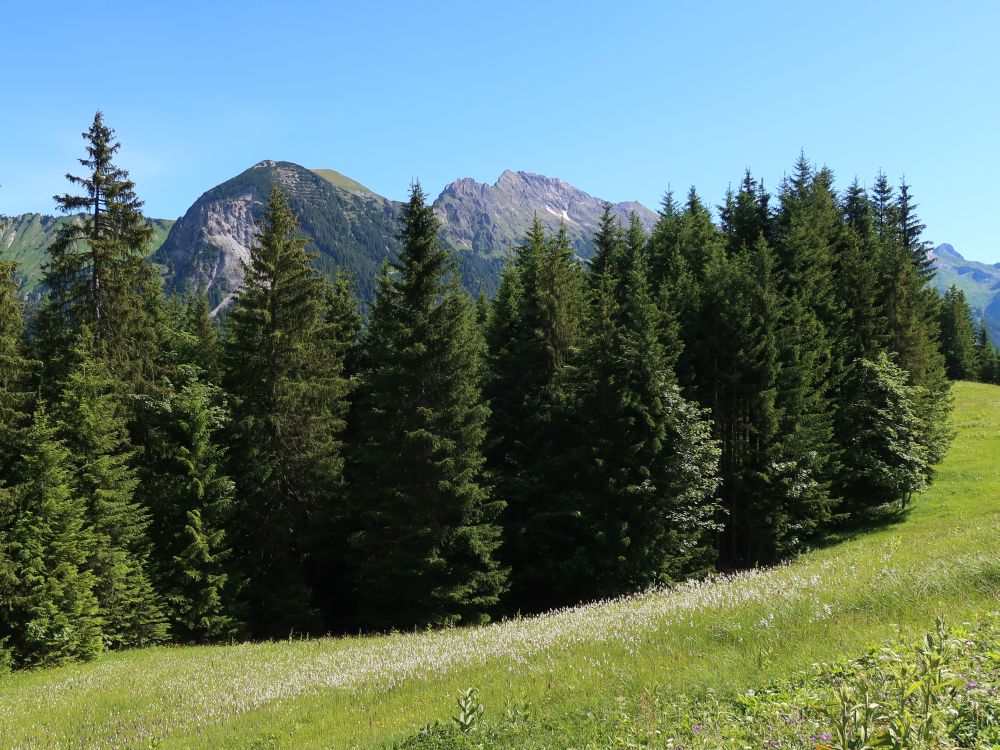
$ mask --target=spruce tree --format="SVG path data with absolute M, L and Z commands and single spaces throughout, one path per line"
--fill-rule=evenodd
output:
M 881 249 L 875 226 L 874 212 L 871 200 L 856 178 L 845 193 L 841 206 L 845 222 L 845 228 L 837 255 L 836 272 L 836 292 L 845 314 L 845 326 L 842 341 L 843 359 L 848 362 L 860 357 L 872 358 L 887 344 L 886 323 L 882 314 L 881 301 L 883 287 L 882 270 L 879 256 Z
M 976 333 L 974 348 L 976 368 L 975 379 L 987 383 L 1000 384 L 1000 355 L 991 340 L 985 321 L 981 321 Z
M 710 410 L 716 438 L 721 442 L 720 487 L 726 526 L 720 538 L 720 557 L 726 565 L 741 565 L 772 559 L 786 549 L 785 539 L 796 534 L 783 519 L 787 517 L 784 499 L 773 494 L 774 466 L 781 463 L 781 415 L 776 404 L 781 371 L 778 337 L 781 323 L 782 301 L 777 284 L 774 255 L 763 238 L 730 259 L 717 255 L 707 267 L 702 320 L 699 333 L 700 366 L 698 372 L 698 399 Z
M 156 584 L 163 597 L 163 606 L 173 640 L 181 642 L 220 641 L 239 632 L 239 623 L 235 615 L 237 581 L 231 573 L 230 535 L 234 498 L 234 484 L 224 470 L 224 453 L 216 442 L 228 416 L 221 388 L 201 380 L 202 371 L 189 365 L 179 368 L 179 382 L 160 389 L 163 396 L 142 399 L 139 416 L 154 427 L 144 454 L 142 491 L 152 512 L 151 535 Z
M 79 160 L 88 173 L 84 176 L 66 175 L 69 182 L 82 188 L 81 195 L 65 194 L 54 198 L 61 212 L 81 215 L 65 224 L 50 247 L 43 280 L 49 293 L 36 321 L 41 360 L 45 366 L 43 385 L 52 397 L 72 367 L 70 356 L 81 327 L 87 326 L 99 356 L 107 360 L 114 374 L 124 382 L 134 383 L 150 375 L 156 356 L 155 317 L 161 294 L 159 277 L 145 257 L 153 231 L 142 215 L 142 205 L 127 172 L 113 163 L 121 144 L 115 140 L 115 132 L 104 123 L 102 112 L 97 112 L 90 128 L 84 134 L 87 156 Z
M 72 357 L 75 364 L 66 381 L 57 410 L 57 427 L 72 456 L 74 490 L 87 501 L 87 521 L 96 541 L 86 563 L 95 576 L 95 591 L 100 607 L 105 643 L 112 648 L 141 646 L 163 641 L 168 633 L 159 596 L 153 587 L 149 559 L 149 510 L 137 501 L 138 472 L 133 463 L 135 455 L 127 429 L 127 412 L 115 380 L 104 361 L 94 351 L 96 344 L 85 327 Z
M 917 205 L 913 201 L 909 186 L 904 179 L 901 183 L 895 207 L 895 218 L 897 225 L 897 236 L 921 279 L 928 281 L 934 276 L 935 272 L 932 258 L 929 253 L 931 245 L 921 237 L 925 226 L 919 219 L 916 214 Z
M 483 441 L 488 410 L 480 393 L 482 342 L 471 301 L 459 288 L 450 252 L 438 244 L 438 222 L 416 183 L 402 212 L 399 261 L 391 275 L 387 268 L 381 277 L 364 347 L 357 435 L 351 470 L 352 507 L 359 527 L 352 540 L 359 604 L 358 622 L 369 629 L 478 622 L 485 620 L 506 586 L 506 573 L 495 560 L 501 532 L 497 522 L 504 503 L 492 498 L 483 477 Z
M 697 440 L 700 412 L 686 408 L 676 389 L 675 376 L 660 339 L 660 316 L 647 283 L 644 231 L 634 215 L 627 234 L 607 227 L 598 236 L 598 254 L 603 260 L 591 281 L 592 297 L 588 336 L 577 370 L 574 412 L 578 427 L 575 471 L 561 505 L 569 511 L 576 502 L 578 546 L 567 561 L 551 560 L 553 575 L 547 587 L 558 603 L 615 595 L 675 579 L 689 571 L 686 550 L 704 547 L 704 534 L 714 526 L 717 453 L 704 428 Z M 694 476 L 678 476 L 678 467 L 687 464 Z
M 9 262 L 0 262 L 0 487 L 10 475 L 13 462 L 17 459 L 22 430 L 26 427 L 32 407 L 30 392 L 30 364 L 24 353 L 24 322 L 22 312 L 22 304 L 15 279 L 16 265 Z
M 974 379 L 977 375 L 976 336 L 971 312 L 964 293 L 953 284 L 944 295 L 939 308 L 940 338 L 941 348 L 948 377 L 953 380 Z
M 0 555 L 7 563 L 0 566 L 0 646 L 10 650 L 17 666 L 47 666 L 96 656 L 102 649 L 102 613 L 94 590 L 98 584 L 91 566 L 99 540 L 92 532 L 87 518 L 86 501 L 74 485 L 72 460 L 43 410 L 38 412 L 23 438 L 20 458 L 13 487 L 0 489 Z
M 563 421 L 560 410 L 565 400 L 563 373 L 581 342 L 584 307 L 582 272 L 573 255 L 565 229 L 546 239 L 538 217 L 504 270 L 498 293 L 486 326 L 488 376 L 483 390 L 491 406 L 485 451 L 495 493 L 508 503 L 503 515 L 505 538 L 503 558 L 511 567 L 511 592 L 509 600 L 514 610 L 526 611 L 541 608 L 549 604 L 539 595 L 549 574 L 546 556 L 540 553 L 546 544 L 553 492 L 560 490 L 561 480 L 558 465 L 566 447 L 562 438 Z
M 343 374 L 344 354 L 333 345 L 327 320 L 327 288 L 298 233 L 298 224 L 284 195 L 275 188 L 245 271 L 244 284 L 230 312 L 224 351 L 225 387 L 231 398 L 232 418 L 228 432 L 228 472 L 236 483 L 233 546 L 238 568 L 246 584 L 242 594 L 251 633 L 258 636 L 285 636 L 294 631 L 324 629 L 310 580 L 317 544 L 336 545 L 342 542 L 328 537 L 332 517 L 342 503 L 343 485 L 342 449 L 348 383 Z
M 882 352 L 873 360 L 861 359 L 854 362 L 845 386 L 849 401 L 842 437 L 846 463 L 852 470 L 844 475 L 842 492 L 847 501 L 849 510 L 855 513 L 889 502 L 906 505 L 912 494 L 926 485 L 928 453 L 922 439 L 923 428 L 917 411 L 919 407 L 917 388 L 907 384 L 907 373 L 892 362 L 886 353 Z
M 191 337 L 192 344 L 184 360 L 198 366 L 204 374 L 204 379 L 217 384 L 220 378 L 220 345 L 218 335 L 212 320 L 207 298 L 203 295 L 194 295 L 188 301 L 185 309 L 183 330 Z

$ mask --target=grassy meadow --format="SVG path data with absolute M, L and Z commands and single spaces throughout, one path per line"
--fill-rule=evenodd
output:
M 671 705 L 723 700 L 809 669 L 815 663 L 858 657 L 872 643 L 911 638 L 932 629 L 938 615 L 950 626 L 987 617 L 1000 603 L 1000 387 L 959 382 L 955 387 L 954 443 L 931 488 L 915 498 L 908 512 L 870 529 L 857 531 L 777 568 L 756 570 L 662 591 L 479 628 L 360 638 L 324 639 L 209 647 L 159 648 L 106 655 L 91 663 L 0 677 L 0 748 L 303 748 L 389 748 L 435 720 L 450 721 L 460 689 L 478 687 L 484 727 L 503 725 L 504 747 L 539 748 L 672 747 L 660 734 Z M 630 737 L 657 737 L 646 745 L 615 743 L 623 720 L 630 724 Z

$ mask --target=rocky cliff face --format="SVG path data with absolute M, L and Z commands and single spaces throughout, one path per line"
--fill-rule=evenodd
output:
M 155 258 L 166 267 L 171 288 L 207 293 L 214 306 L 224 306 L 241 284 L 243 262 L 247 262 L 271 188 L 276 184 L 285 192 L 306 236 L 313 240 L 317 266 L 326 273 L 342 267 L 353 273 L 362 302 L 371 302 L 382 261 L 396 253 L 400 204 L 383 198 L 353 180 L 330 170 L 312 171 L 288 162 L 265 161 L 204 194 L 179 221 Z M 506 171 L 493 186 L 462 178 L 448 186 L 432 205 L 442 223 L 441 240 L 457 251 L 462 282 L 473 293 L 494 291 L 509 248 L 521 240 L 537 213 L 547 230 L 554 233 L 565 224 L 577 253 L 586 259 L 594 253 L 593 237 L 603 210 L 604 202 L 558 179 L 529 173 Z M 625 223 L 633 210 L 650 230 L 658 216 L 639 203 L 616 204 L 612 210 Z
M 486 258 L 504 256 L 511 244 L 516 244 L 530 227 L 534 216 L 538 216 L 548 232 L 555 232 L 564 224 L 577 253 L 585 259 L 594 254 L 593 238 L 603 211 L 604 201 L 590 195 L 560 179 L 524 172 L 505 171 L 493 186 L 467 178 L 457 180 L 446 187 L 434 203 L 435 210 L 443 224 L 442 239 L 456 249 L 468 251 Z M 658 215 L 636 201 L 614 204 L 612 211 L 626 226 L 631 212 L 635 212 L 649 231 L 655 223 Z
M 291 163 L 266 160 L 202 195 L 177 223 L 155 258 L 166 267 L 170 286 L 176 290 L 206 293 L 215 306 L 224 305 L 239 287 L 251 247 L 255 241 L 272 187 L 277 186 L 284 191 L 305 235 L 312 240 L 311 249 L 317 253 L 316 265 L 326 273 L 342 267 L 353 273 L 362 297 L 370 296 L 382 261 L 396 251 L 398 205 L 371 193 L 350 191 L 307 169 Z

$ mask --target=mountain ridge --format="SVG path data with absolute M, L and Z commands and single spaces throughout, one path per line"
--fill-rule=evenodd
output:
M 933 282 L 936 288 L 943 293 L 952 285 L 962 290 L 975 316 L 984 321 L 993 341 L 1000 346 L 1000 263 L 990 264 L 983 262 L 965 259 L 950 243 L 943 243 L 929 251 L 937 272 Z

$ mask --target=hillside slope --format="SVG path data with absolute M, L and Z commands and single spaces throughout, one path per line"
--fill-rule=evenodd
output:
M 932 254 L 937 272 L 934 281 L 935 286 L 943 293 L 953 284 L 963 291 L 976 316 L 984 320 L 994 342 L 1000 346 L 1000 263 L 990 264 L 965 259 L 951 244 L 942 244 L 933 249 Z
M 24 289 L 29 294 L 35 291 L 42 278 L 42 266 L 46 259 L 46 249 L 54 240 L 59 228 L 69 221 L 76 220 L 74 216 L 55 216 L 39 214 L 24 214 L 12 217 L 0 217 L 0 260 L 12 260 L 18 263 L 18 269 L 24 280 Z M 163 244 L 174 222 L 170 220 L 148 219 L 155 233 L 149 249 L 152 254 Z
M 954 444 L 932 487 L 916 499 L 908 516 L 803 556 L 788 565 L 482 628 L 368 638 L 333 639 L 193 648 L 161 648 L 105 656 L 93 663 L 0 679 L 0 743 L 7 748 L 119 747 L 200 748 L 378 748 L 428 722 L 453 715 L 455 692 L 472 684 L 480 688 L 488 720 L 523 715 L 525 730 L 514 746 L 528 748 L 585 747 L 624 701 L 637 707 L 681 692 L 697 696 L 710 689 L 725 694 L 756 687 L 818 661 L 853 655 L 872 640 L 929 630 L 937 613 L 954 623 L 997 608 L 1000 588 L 1000 466 L 1000 387 L 962 383 L 955 385 Z

